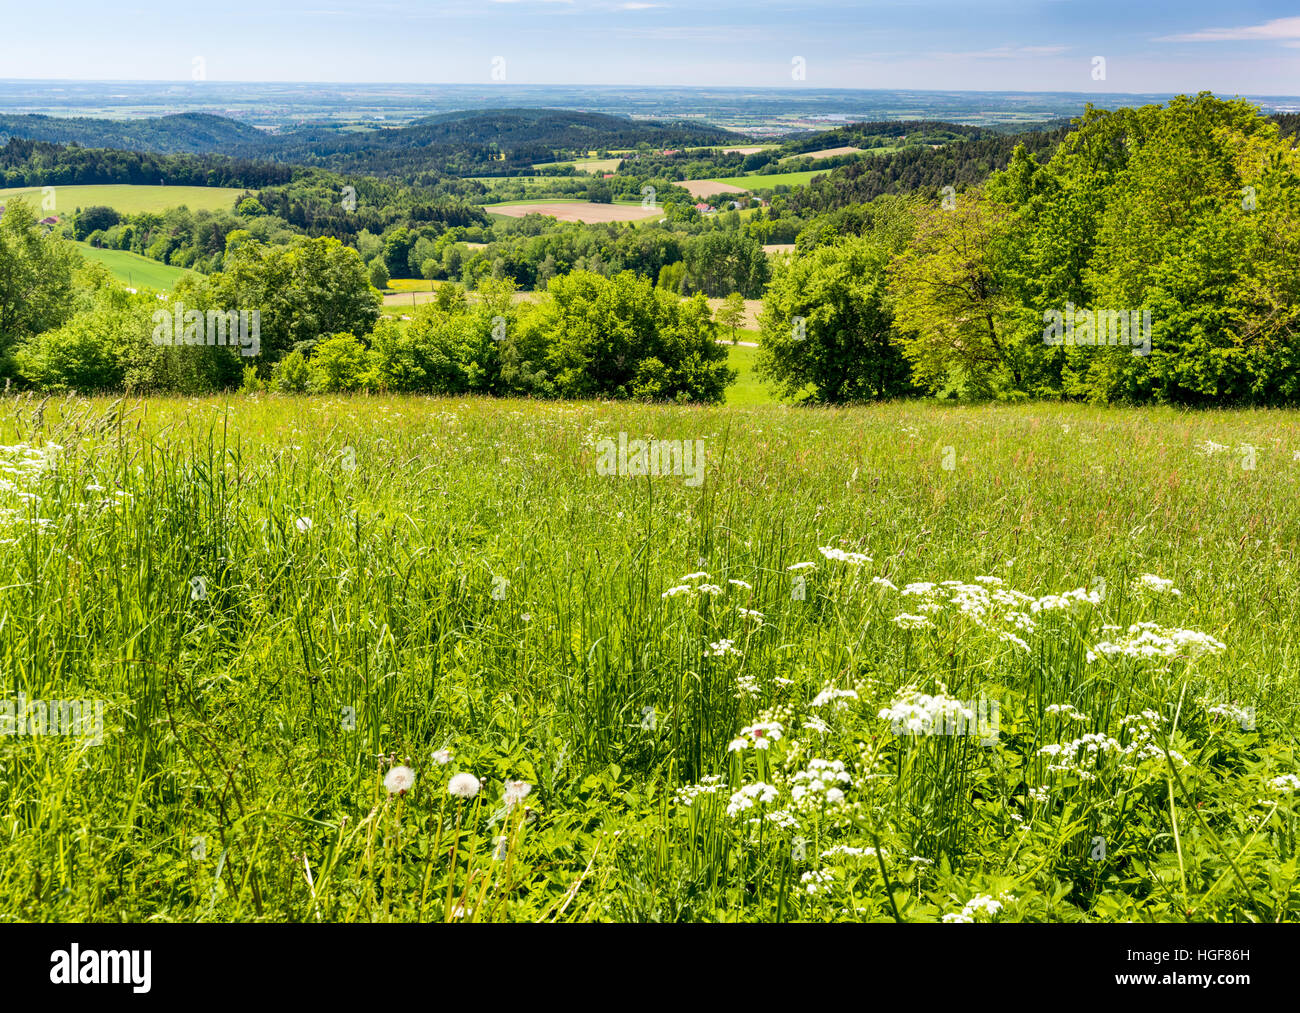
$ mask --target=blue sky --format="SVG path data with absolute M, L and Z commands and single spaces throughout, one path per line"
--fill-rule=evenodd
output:
M 55 0 L 6 10 L 0 42 L 0 78 L 189 80 L 194 57 L 202 57 L 209 80 L 491 83 L 494 67 L 514 84 L 603 84 L 1159 92 L 1208 90 L 1246 94 L 1300 94 L 1300 1 L 1225 4 L 1194 0 L 1155 4 L 1134 0 L 870 0 L 854 3 L 815 0 L 415 0 L 369 3 L 358 0 L 232 0 L 200 7 L 185 0 Z M 1093 79 L 1093 58 L 1105 57 L 1105 80 Z M 796 57 L 804 60 L 803 80 L 791 76 Z

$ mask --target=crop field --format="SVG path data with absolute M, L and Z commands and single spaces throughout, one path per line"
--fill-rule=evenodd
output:
M 525 186 L 544 186 L 551 185 L 557 180 L 565 177 L 545 176 L 537 176 L 483 177 L 466 177 L 472 181 L 482 183 L 492 188 L 494 184 L 498 186 L 506 184 L 521 184 Z
M 678 181 L 674 184 L 685 189 L 695 198 L 702 198 L 721 193 L 745 193 L 749 191 L 744 187 L 733 183 L 713 180 L 690 180 L 686 181 Z
M 849 154 L 862 153 L 864 149 L 852 146 L 839 146 L 841 147 L 828 148 L 791 155 L 781 159 L 782 162 L 803 158 L 819 159 L 828 158 Z
M 663 213 L 657 209 L 647 209 L 639 203 L 626 204 L 616 203 L 607 204 L 575 200 L 552 199 L 540 201 L 522 201 L 488 205 L 484 208 L 489 214 L 510 217 L 523 217 L 529 214 L 541 214 L 565 222 L 597 223 L 638 221 L 656 217 Z
M 78 243 L 77 247 L 82 256 L 88 261 L 105 265 L 114 278 L 126 285 L 138 288 L 147 287 L 169 292 L 184 277 L 193 273 L 185 269 L 171 266 L 128 251 L 110 250 L 93 247 L 85 243 Z
M 620 157 L 610 158 L 589 158 L 572 160 L 567 162 L 555 162 L 535 163 L 533 167 L 537 169 L 561 165 L 573 165 L 577 170 L 593 174 L 614 173 L 624 160 Z
M 78 185 L 53 187 L 54 208 L 41 204 L 45 195 L 43 187 L 0 189 L 0 202 L 21 195 L 44 213 L 66 215 L 78 209 L 93 206 L 106 206 L 126 215 L 147 212 L 157 213 L 183 206 L 193 210 L 233 210 L 236 198 L 246 191 L 234 188 L 183 186 L 107 184 L 103 185 Z
M 792 187 L 806 185 L 815 176 L 824 174 L 825 170 L 809 170 L 805 171 L 769 174 L 755 174 L 744 176 L 717 179 L 709 182 L 726 184 L 743 188 L 751 192 L 756 192 L 784 185 Z
M 10 697 L 0 727 L 0 904 L 12 920 L 163 921 L 1279 921 L 1300 917 L 1296 844 L 1300 487 L 1300 417 L 1283 411 L 1183 413 L 1048 405 L 972 408 L 906 403 L 842 409 L 369 397 L 23 398 L 0 401 L 1 647 Z

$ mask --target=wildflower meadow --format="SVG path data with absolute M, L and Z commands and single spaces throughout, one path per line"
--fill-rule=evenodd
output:
M 1294 412 L 897 404 L 849 408 L 725 407 L 258 394 L 192 399 L 5 398 L 0 404 L 0 909 L 10 921 L 637 922 L 1280 922 L 1299 917 L 1296 758 L 1300 421 Z

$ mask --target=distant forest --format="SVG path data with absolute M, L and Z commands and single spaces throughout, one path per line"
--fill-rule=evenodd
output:
M 423 119 L 404 127 L 352 131 L 330 126 L 309 126 L 273 135 L 230 120 L 206 114 L 188 114 L 130 121 L 54 118 L 42 116 L 0 116 L 0 141 L 13 137 L 78 146 L 189 155 L 223 155 L 243 165 L 253 161 L 284 163 L 371 175 L 401 177 L 431 171 L 455 176 L 531 174 L 533 163 L 550 160 L 558 152 L 608 148 L 634 148 L 642 144 L 659 149 L 745 142 L 746 137 L 703 124 L 661 123 L 585 112 L 517 109 L 451 113 Z

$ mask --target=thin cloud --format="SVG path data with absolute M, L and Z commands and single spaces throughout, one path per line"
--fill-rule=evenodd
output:
M 1003 59 L 1018 59 L 1028 57 L 1039 57 L 1054 56 L 1068 51 L 1071 47 L 1060 45 L 1019 46 L 1005 46 L 982 50 L 958 52 L 935 52 L 923 54 L 930 57 L 949 59 L 953 58 L 986 59 L 994 60 Z
M 1211 28 L 1189 33 L 1159 37 L 1154 41 L 1165 42 L 1212 42 L 1235 41 L 1271 41 L 1300 40 L 1300 16 L 1270 20 L 1260 25 L 1231 28 Z

